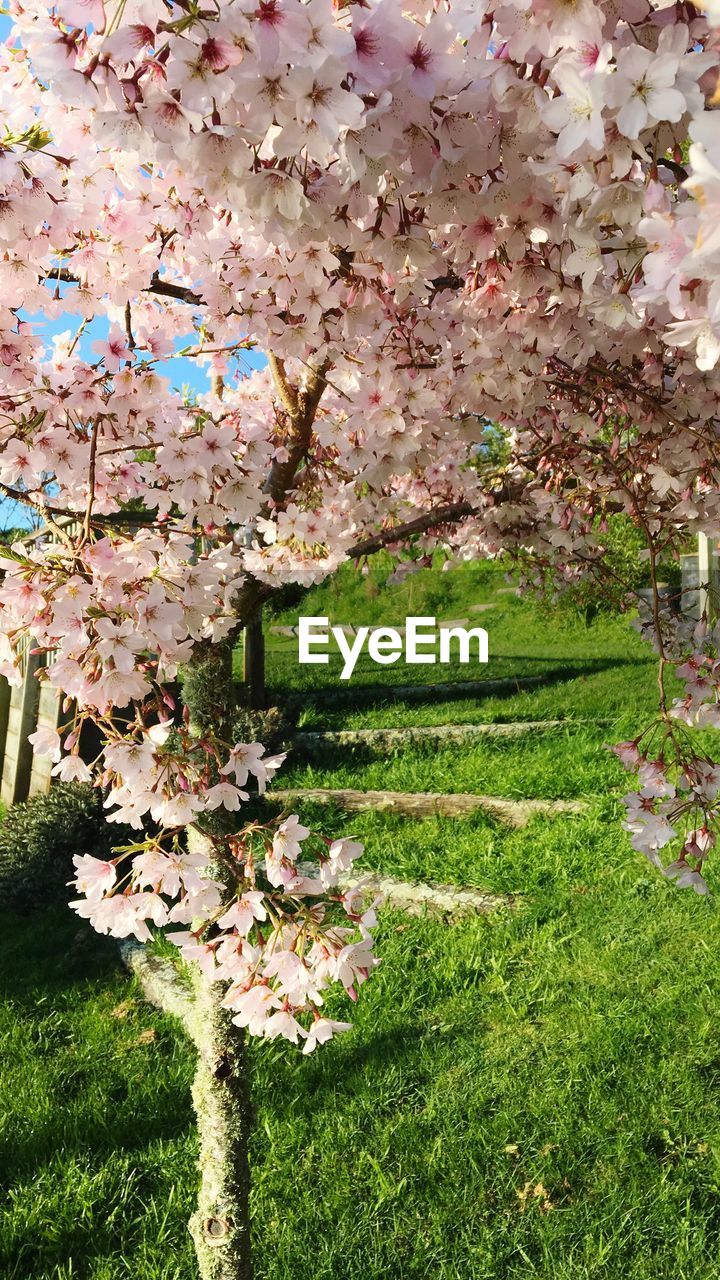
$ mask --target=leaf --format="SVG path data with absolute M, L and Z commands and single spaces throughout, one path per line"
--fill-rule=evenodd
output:
M 110 1016 L 116 1019 L 124 1019 L 132 1010 L 135 1007 L 136 1001 L 132 1000 L 125 1000 L 110 1011 Z
M 532 1181 L 528 1181 L 521 1190 L 516 1193 L 520 1202 L 520 1213 L 524 1212 L 530 1203 L 535 1202 L 540 1213 L 544 1214 L 550 1212 L 554 1207 L 550 1199 L 547 1191 L 542 1183 L 533 1184 Z

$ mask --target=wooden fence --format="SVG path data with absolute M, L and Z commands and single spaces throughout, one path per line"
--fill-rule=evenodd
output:
M 19 663 L 23 678 L 21 686 L 11 686 L 0 676 L 0 797 L 5 805 L 10 805 L 37 793 L 47 791 L 51 783 L 52 761 L 49 756 L 34 756 L 28 737 L 40 727 L 58 729 L 62 700 L 56 689 L 48 683 L 37 678 L 39 670 L 52 664 L 52 656 L 33 653 L 34 643 L 29 637 L 20 647 Z M 57 535 L 52 531 L 42 529 L 22 540 L 27 545 L 57 541 Z M 64 520 L 63 527 L 71 535 L 79 529 L 78 521 Z
M 11 687 L 4 678 L 0 678 L 0 759 L 2 763 L 2 777 L 0 795 L 4 804 L 9 805 L 40 792 L 47 791 L 50 787 L 52 762 L 49 756 L 34 756 L 28 737 L 39 727 L 58 728 L 61 700 L 55 688 L 46 682 L 40 683 L 36 674 L 47 662 L 46 655 L 31 654 L 32 643 L 28 640 L 21 654 L 22 685 Z

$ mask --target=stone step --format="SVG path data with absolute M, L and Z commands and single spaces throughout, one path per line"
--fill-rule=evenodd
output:
M 294 706 L 304 707 L 308 701 L 324 705 L 389 701 L 449 700 L 471 696 L 479 698 L 497 695 L 520 693 L 553 684 L 558 684 L 597 674 L 606 668 L 601 665 L 582 665 L 582 660 L 578 660 L 578 665 L 554 665 L 548 659 L 548 670 L 525 676 L 510 676 L 460 681 L 448 681 L 429 683 L 420 681 L 405 685 L 395 685 L 365 682 L 356 684 L 352 681 L 322 686 L 286 695 Z M 515 661 L 514 657 L 506 660 Z
M 441 816 L 463 818 L 482 810 L 509 826 L 517 828 L 525 825 L 536 815 L 550 816 L 583 813 L 587 807 L 586 802 L 539 799 L 517 801 L 505 798 L 459 793 L 446 794 L 421 792 L 417 793 L 347 789 L 310 788 L 267 791 L 267 799 L 285 805 L 308 801 L 324 804 L 334 804 L 349 811 L 373 810 L 383 812 L 393 812 L 403 816 L 418 818 Z
M 486 890 L 479 890 L 443 883 L 406 881 L 369 870 L 363 873 L 362 868 L 358 867 L 352 872 L 343 873 L 339 878 L 339 887 L 345 891 L 352 888 L 358 888 L 366 900 L 381 896 L 382 904 L 396 907 L 411 915 L 419 916 L 425 913 L 450 917 L 466 915 L 485 914 L 501 906 L 512 906 L 517 900 L 517 894 L 493 894 Z M 313 877 L 317 875 L 317 864 L 301 863 L 299 868 L 302 874 Z
M 588 723 L 584 721 L 562 720 L 546 720 L 542 721 L 424 726 L 328 731 L 298 732 L 293 737 L 291 746 L 304 754 L 313 755 L 331 747 L 354 746 L 363 746 L 375 749 L 390 749 L 416 742 L 461 743 L 487 737 L 512 738 L 534 733 L 549 732 L 570 725 Z
M 556 678 L 555 673 L 541 673 L 533 676 L 493 678 L 482 680 L 428 683 L 420 682 L 408 685 L 396 685 L 366 684 L 361 687 L 348 684 L 321 687 L 294 697 L 296 701 L 300 699 L 304 702 L 310 695 L 314 700 L 331 703 L 356 702 L 369 695 L 376 699 L 413 701 L 434 698 L 444 700 L 471 695 L 482 697 L 496 694 L 520 692 L 547 684 L 552 679 Z M 574 670 L 567 675 L 563 674 L 563 679 L 574 679 L 581 672 Z
M 339 887 L 344 891 L 357 888 L 367 903 L 380 895 L 380 906 L 394 907 L 411 916 L 440 916 L 452 923 L 469 916 L 483 915 L 501 907 L 513 907 L 517 901 L 516 894 L 495 894 L 485 891 L 434 882 L 409 882 L 368 870 L 365 874 L 345 873 L 339 877 Z M 163 1012 L 177 1018 L 183 1025 L 191 1040 L 197 1040 L 199 1031 L 192 990 L 175 959 L 155 954 L 133 939 L 124 939 L 117 943 L 122 964 L 138 981 L 146 1001 Z M 301 863 L 299 869 L 305 875 L 315 877 L 318 869 L 316 863 Z

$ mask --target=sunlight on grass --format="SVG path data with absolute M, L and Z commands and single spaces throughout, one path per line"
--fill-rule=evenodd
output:
M 410 700 L 392 699 L 382 682 L 406 683 L 407 667 L 361 670 L 353 702 L 332 701 L 336 668 L 297 668 L 295 641 L 271 635 L 267 665 L 273 694 L 306 727 L 324 728 L 553 719 L 568 721 L 559 728 L 521 739 L 485 739 L 451 747 L 422 742 L 386 753 L 329 748 L 311 763 L 292 752 L 279 784 L 488 793 L 513 797 L 585 797 L 589 806 L 582 816 L 535 818 L 522 830 L 509 830 L 490 818 L 409 820 L 387 813 L 356 813 L 297 802 L 302 819 L 325 835 L 353 834 L 366 843 L 365 865 L 407 879 L 458 883 L 512 896 L 512 905 L 455 925 L 382 909 L 377 938 L 382 964 L 354 1010 L 335 992 L 326 1012 L 354 1020 L 354 1030 L 308 1059 L 285 1043 L 251 1045 L 257 1123 L 253 1143 L 253 1220 L 258 1280 L 715 1280 L 720 1242 L 720 914 L 714 901 L 681 894 L 645 866 L 622 831 L 619 799 L 629 780 L 603 743 L 636 733 L 654 713 L 655 673 L 652 657 L 624 619 L 552 620 L 524 601 L 496 593 L 499 575 L 482 571 L 407 581 L 395 594 L 392 618 L 373 584 L 355 572 L 307 595 L 299 612 L 331 615 L 333 621 L 402 621 L 406 612 L 463 618 L 474 601 L 495 601 L 484 616 L 493 659 L 481 677 L 545 676 L 536 689 Z M 194 1198 L 196 1150 L 189 1090 L 194 1058 L 178 1027 L 149 1009 L 120 968 L 113 945 L 61 910 L 21 919 L 6 916 L 0 936 L 0 1052 L 0 1175 L 5 1193 L 0 1234 L 0 1274 L 8 1280 L 195 1280 L 187 1222 Z M 424 668 L 422 681 L 439 680 L 443 669 Z M 441 678 L 467 679 L 457 666 Z

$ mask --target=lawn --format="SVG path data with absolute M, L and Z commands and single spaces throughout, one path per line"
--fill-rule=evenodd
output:
M 584 814 L 535 820 L 516 831 L 488 819 L 414 821 L 371 812 L 353 815 L 305 804 L 300 810 L 325 831 L 356 833 L 367 842 L 367 865 L 401 877 L 453 881 L 514 895 L 514 905 L 453 924 L 383 909 L 377 938 L 382 964 L 352 1013 L 355 1029 L 308 1060 L 286 1045 L 253 1044 L 251 1053 L 256 1109 L 253 1209 L 258 1280 L 650 1280 L 708 1280 L 716 1275 L 720 1240 L 720 917 L 716 903 L 673 890 L 631 851 L 619 823 L 624 774 L 602 743 L 641 726 L 652 707 L 654 670 L 646 652 L 622 619 L 558 626 L 523 601 L 502 595 L 484 616 L 493 655 L 518 677 L 552 657 L 556 680 L 531 692 L 439 702 L 371 702 L 366 693 L 342 710 L 317 686 L 311 697 L 280 636 L 272 640 L 268 666 L 275 690 L 304 697 L 302 719 L 316 727 L 555 717 L 569 723 L 529 739 L 397 751 L 388 759 L 361 751 L 313 761 L 289 760 L 281 783 L 490 792 L 514 796 L 584 796 Z M 195 1280 L 185 1225 L 193 1199 L 195 1147 L 189 1093 L 193 1057 L 178 1027 L 147 1007 L 121 970 L 113 948 L 60 908 L 23 919 L 6 919 L 0 935 L 0 1038 L 6 1067 L 0 1079 L 3 1198 L 0 1274 L 11 1280 Z M 349 591 L 346 617 L 337 587 L 332 611 L 318 591 L 300 610 L 359 622 L 361 580 Z M 464 617 L 457 605 L 481 587 L 489 601 L 494 584 L 454 583 L 437 617 Z M 565 680 L 562 668 L 594 662 L 591 672 Z M 334 997 L 332 1010 L 347 1017 L 347 1002 Z M 422 596 L 409 611 L 426 612 Z

